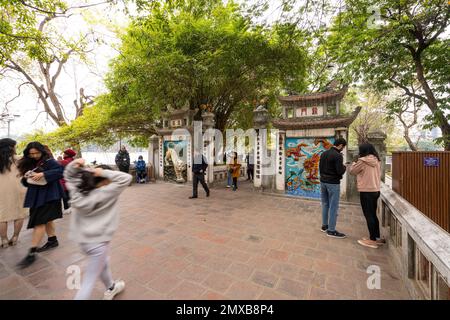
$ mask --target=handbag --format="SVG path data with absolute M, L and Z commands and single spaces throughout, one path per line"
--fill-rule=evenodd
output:
M 35 174 L 37 169 L 43 170 L 42 169 L 40 166 L 36 167 L 36 168 L 25 173 L 24 177 L 25 177 L 28 184 L 35 185 L 43 186 L 47 184 L 47 182 L 44 175 L 41 179 L 40 179 L 36 181 L 32 179 L 33 175 Z M 45 161 L 46 162 L 49 160 Z

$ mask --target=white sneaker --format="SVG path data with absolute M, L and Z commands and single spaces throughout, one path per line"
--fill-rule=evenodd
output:
M 114 284 L 114 288 L 112 290 L 108 289 L 104 294 L 103 300 L 113 300 L 116 295 L 122 292 L 125 288 L 125 282 L 121 280 L 117 280 Z

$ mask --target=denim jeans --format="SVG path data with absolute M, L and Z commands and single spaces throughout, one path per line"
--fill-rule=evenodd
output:
M 230 186 L 231 188 L 232 184 L 232 175 L 227 169 L 227 186 Z
M 337 215 L 339 207 L 340 189 L 340 184 L 321 183 L 321 191 L 322 213 L 322 225 L 328 225 L 328 231 L 335 231 L 337 220 Z

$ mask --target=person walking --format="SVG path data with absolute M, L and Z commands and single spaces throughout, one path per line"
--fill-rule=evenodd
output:
M 83 274 L 83 280 L 81 286 L 74 299 L 79 300 L 88 300 L 99 277 L 105 286 L 106 290 L 103 297 L 104 300 L 111 300 L 125 288 L 125 282 L 121 280 L 114 281 L 111 274 L 109 254 L 110 250 L 110 243 L 119 223 L 118 198 L 132 180 L 132 176 L 123 172 L 110 170 L 108 166 L 98 166 L 94 169 L 85 169 L 85 159 L 77 159 L 67 165 L 64 175 L 71 199 L 73 213 L 70 228 L 69 237 L 80 245 L 81 249 L 88 257 L 88 264 L 86 270 Z
M 369 232 L 369 238 L 363 238 L 357 241 L 361 245 L 372 248 L 376 248 L 385 243 L 385 240 L 380 238 L 380 234 L 379 221 L 377 217 L 377 208 L 378 198 L 380 197 L 381 165 L 380 158 L 375 148 L 372 144 L 366 143 L 359 146 L 359 158 L 354 162 L 352 164 L 349 170 L 349 174 L 356 175 L 357 185 L 357 189 L 360 193 L 360 199 L 361 205 L 367 224 Z
M 346 170 L 346 168 L 343 163 L 343 156 L 341 153 L 347 144 L 346 140 L 342 138 L 338 138 L 330 149 L 322 153 L 319 162 L 319 166 L 321 189 L 322 219 L 322 224 L 321 231 L 326 233 L 330 237 L 342 239 L 346 237 L 346 235 L 337 231 L 336 228 L 339 205 L 340 193 L 340 182 Z
M 31 247 L 28 254 L 17 266 L 24 268 L 32 264 L 36 258 L 36 252 L 43 252 L 59 245 L 56 235 L 55 230 L 54 220 L 62 218 L 62 200 L 64 193 L 60 181 L 63 176 L 63 168 L 55 159 L 51 158 L 44 146 L 38 142 L 31 142 L 26 147 L 23 153 L 23 158 L 18 161 L 18 169 L 22 177 L 22 184 L 26 186 L 27 190 L 24 203 L 24 207 L 30 209 L 30 214 L 27 229 L 33 229 L 33 233 Z M 38 249 L 38 246 L 46 232 L 48 236 L 48 240 L 46 244 Z
M 237 182 L 238 179 L 240 175 L 240 172 L 241 164 L 238 163 L 238 155 L 235 151 L 233 158 L 233 161 L 231 165 L 232 172 L 233 186 L 233 191 L 235 191 L 238 189 Z
M 129 173 L 130 163 L 130 157 L 128 152 L 125 146 L 122 146 L 115 158 L 115 162 L 119 170 L 126 173 Z
M 227 188 L 231 188 L 232 186 L 232 170 L 233 172 L 231 165 L 232 165 L 232 161 L 234 153 L 234 152 L 232 153 L 227 153 L 227 160 L 226 164 L 227 176 Z
M 59 164 L 64 168 L 71 162 L 73 161 L 76 155 L 75 151 L 71 149 L 66 149 L 63 153 L 62 159 L 58 159 Z M 60 181 L 63 188 L 64 193 L 63 202 L 64 213 L 70 213 L 70 196 L 65 184 L 65 180 L 63 177 Z
M 254 177 L 254 156 L 253 152 L 249 152 L 247 155 L 246 161 L 247 165 L 247 180 L 253 181 Z
M 194 153 L 192 169 L 193 175 L 193 195 L 189 197 L 189 199 L 193 199 L 198 198 L 198 183 L 200 182 L 202 185 L 206 193 L 206 196 L 209 197 L 210 193 L 210 191 L 205 181 L 205 177 L 206 171 L 208 164 L 205 158 L 199 151 L 195 150 Z
M 24 219 L 27 215 L 27 211 L 23 206 L 26 188 L 20 183 L 19 172 L 17 168 L 17 163 L 18 159 L 16 155 L 16 141 L 8 138 L 0 139 L 0 232 L 1 242 L 0 246 L 3 248 L 16 245 L 18 240 L 19 235 L 22 228 Z M 12 238 L 8 240 L 7 233 L 8 223 L 12 221 L 14 225 L 14 232 Z

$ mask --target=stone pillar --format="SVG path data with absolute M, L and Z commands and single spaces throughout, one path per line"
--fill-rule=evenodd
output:
M 208 163 L 208 167 L 206 176 L 206 180 L 209 184 L 213 183 L 214 179 L 214 136 L 208 136 L 206 140 L 204 140 L 204 148 L 203 153 Z M 202 129 L 204 134 L 208 129 L 213 129 L 215 124 L 215 115 L 210 112 L 206 111 L 202 113 Z
M 151 166 L 151 172 L 149 178 L 149 179 L 153 181 L 154 180 L 158 177 L 159 165 L 159 140 L 158 136 L 154 135 L 152 135 L 149 140 L 148 157 L 148 165 Z
M 284 191 L 285 189 L 285 144 L 286 134 L 284 130 L 280 130 L 277 135 L 277 143 L 276 160 L 277 158 L 276 165 L 276 190 L 279 191 Z
M 254 187 L 259 188 L 263 187 L 262 180 L 263 182 L 263 176 L 262 157 L 263 153 L 266 154 L 267 150 L 267 146 L 265 137 L 261 134 L 260 129 L 267 129 L 267 125 L 269 120 L 269 115 L 267 110 L 264 106 L 260 105 L 253 112 L 253 117 L 254 127 L 256 132 L 254 152 L 255 166 Z
M 360 203 L 359 202 L 359 193 L 357 189 L 356 178 L 356 176 L 352 175 L 347 172 L 346 175 L 347 178 L 346 195 L 345 199 L 350 202 Z M 351 148 L 353 149 L 348 149 L 347 154 L 347 158 L 349 162 L 353 162 L 353 159 L 356 159 L 358 155 L 358 148 Z
M 372 131 L 368 133 L 367 138 L 368 142 L 373 145 L 379 154 L 381 161 L 381 179 L 384 183 L 385 182 L 386 160 L 386 145 L 385 141 L 387 137 L 386 134 L 380 131 Z
M 160 179 L 164 179 L 164 146 L 163 144 L 164 138 L 165 137 L 161 136 L 158 138 L 158 142 L 159 148 L 158 146 L 159 160 L 159 164 L 158 175 Z
M 336 138 L 340 137 L 344 138 L 347 142 L 347 146 L 342 150 L 343 159 L 343 163 L 350 162 L 352 158 L 349 159 L 348 155 L 348 128 L 344 127 L 340 127 L 335 129 L 335 134 Z M 341 198 L 343 199 L 347 199 L 350 197 L 347 195 L 348 183 L 348 174 L 344 174 L 342 179 L 341 182 Z

